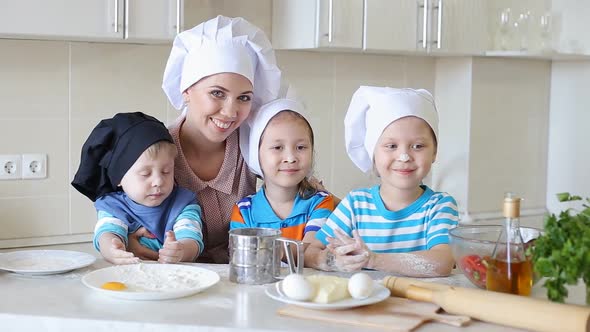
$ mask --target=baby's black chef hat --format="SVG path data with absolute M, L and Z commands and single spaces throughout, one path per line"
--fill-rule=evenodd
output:
M 139 112 L 119 113 L 112 118 L 102 120 L 93 130 L 84 144 L 82 149 L 80 165 L 72 183 L 73 187 L 93 201 L 107 193 L 117 191 L 117 187 L 125 174 L 146 149 L 153 144 L 163 140 L 174 143 L 172 138 L 164 124 L 155 118 Z

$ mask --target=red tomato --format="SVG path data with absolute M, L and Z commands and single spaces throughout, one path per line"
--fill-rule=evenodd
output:
M 482 288 L 486 288 L 486 264 L 487 264 L 483 258 L 477 255 L 469 255 L 462 258 L 459 263 L 461 268 L 465 273 L 468 278 L 476 285 Z

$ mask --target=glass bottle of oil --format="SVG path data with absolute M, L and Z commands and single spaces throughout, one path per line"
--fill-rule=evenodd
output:
M 520 216 L 520 204 L 521 198 L 516 197 L 511 192 L 505 195 L 503 206 L 503 214 L 505 218 L 503 228 L 494 249 L 491 260 L 488 263 L 486 278 L 486 287 L 488 290 L 523 295 L 529 295 L 532 287 L 533 273 L 532 263 L 526 255 L 525 250 L 524 242 L 520 232 L 519 218 Z

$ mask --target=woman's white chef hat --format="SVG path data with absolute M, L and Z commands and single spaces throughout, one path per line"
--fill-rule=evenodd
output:
M 433 97 L 428 91 L 421 89 L 416 90 L 407 88 L 401 89 L 382 87 L 361 86 L 354 94 L 345 117 L 345 142 L 347 152 L 350 158 L 361 171 L 368 172 L 372 167 L 374 150 L 377 142 L 385 128 L 398 119 L 409 116 L 414 116 L 422 119 L 427 122 L 432 129 L 436 139 L 438 135 L 438 115 Z
M 254 104 L 260 105 L 276 98 L 279 90 L 281 73 L 276 63 L 275 55 L 270 42 L 262 30 L 242 18 L 231 18 L 223 16 L 218 16 L 189 30 L 184 31 L 176 36 L 164 73 L 162 87 L 171 103 L 175 108 L 180 110 L 184 107 L 182 93 L 188 88 L 201 79 L 214 74 L 227 72 L 240 74 L 247 78 L 253 84 Z
M 244 123 L 240 127 L 240 147 L 243 158 L 249 167 L 251 171 L 261 177 L 263 176 L 259 160 L 259 148 L 260 140 L 264 130 L 271 119 L 277 114 L 282 111 L 287 110 L 293 111 L 300 114 L 305 117 L 305 109 L 303 105 L 288 94 L 286 98 L 276 99 L 260 107 L 257 111 L 252 113 Z

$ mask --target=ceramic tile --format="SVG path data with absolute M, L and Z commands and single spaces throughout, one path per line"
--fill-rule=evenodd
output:
M 435 82 L 436 62 L 436 58 L 430 57 L 415 57 L 410 56 L 404 57 L 405 63 L 405 87 L 412 88 L 420 88 L 428 90 L 435 96 Z
M 72 187 L 70 185 L 69 192 L 69 200 L 70 214 L 69 225 L 70 233 L 74 234 L 85 233 L 92 233 L 97 220 L 96 210 L 91 200 L 81 194 Z
M 332 149 L 332 182 L 334 186 L 334 192 L 342 197 L 352 189 L 371 185 L 377 182 L 377 178 L 372 174 L 363 174 L 349 159 L 344 146 L 344 118 L 353 94 L 361 85 L 368 85 L 398 87 L 406 87 L 406 64 L 405 57 L 349 54 L 335 54 L 334 59 L 334 73 L 333 80 L 334 88 L 332 133 L 334 145 Z
M 57 196 L 43 196 L 27 198 L 5 199 L 0 199 L 0 210 L 2 214 L 0 239 L 8 239 L 47 236 L 69 234 L 68 223 L 67 195 L 59 195 Z
M 71 178 L 78 168 L 81 148 L 88 136 L 101 119 L 108 118 L 119 112 L 129 112 L 140 111 L 153 116 L 164 122 L 166 121 L 168 102 L 161 88 L 161 83 L 163 72 L 169 51 L 169 46 L 151 45 L 107 44 L 76 43 L 72 45 L 71 132 Z
M 68 119 L 68 44 L 63 42 L 29 41 L 0 39 L 0 118 L 4 122 L 13 119 Z
M 163 45 L 105 44 L 93 43 L 72 43 L 71 60 L 71 119 L 89 119 L 93 120 L 109 117 L 120 112 L 129 112 L 140 111 L 165 120 L 166 116 L 167 100 L 161 88 L 162 77 L 171 46 Z
M 314 130 L 315 146 L 315 160 L 314 175 L 318 178 L 323 180 L 326 187 L 332 191 L 332 182 L 330 177 L 331 169 L 331 151 L 334 144 L 332 140 L 332 107 L 333 93 L 332 88 L 333 60 L 331 55 L 311 52 L 279 51 L 277 55 L 277 60 L 284 76 L 305 106 L 309 116 L 309 120 Z
M 3 137 L 11 137 L 11 140 L 0 140 L 0 151 L 10 151 L 17 154 L 30 153 L 47 153 L 47 179 L 36 179 L 4 181 L 0 187 L 0 198 L 15 197 L 27 197 L 49 195 L 66 195 L 68 183 L 68 121 L 64 119 L 30 119 L 28 120 L 10 120 L 0 121 L 0 131 Z
M 471 123 L 470 170 L 470 208 L 475 212 L 497 210 L 506 191 L 513 191 L 524 198 L 523 208 L 545 207 L 547 146 L 548 138 L 549 101 L 551 63 L 547 61 L 540 61 L 478 58 L 474 63 L 473 104 Z

